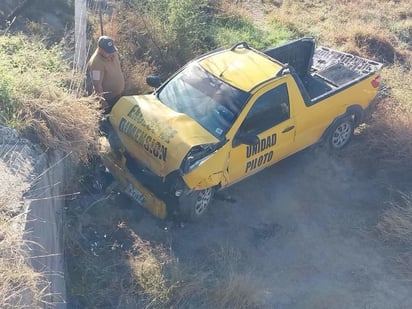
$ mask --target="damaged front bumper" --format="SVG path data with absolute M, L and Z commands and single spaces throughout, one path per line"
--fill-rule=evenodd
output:
M 126 158 L 121 154 L 116 154 L 112 152 L 109 143 L 106 138 L 102 137 L 100 141 L 100 155 L 104 165 L 119 183 L 121 192 L 124 192 L 155 216 L 161 219 L 164 219 L 168 216 L 167 211 L 166 202 L 159 198 L 135 178 L 126 165 Z

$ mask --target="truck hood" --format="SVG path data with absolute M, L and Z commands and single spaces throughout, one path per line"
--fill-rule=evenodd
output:
M 117 133 L 124 147 L 129 154 L 141 164 L 159 176 L 163 177 L 167 175 L 171 172 L 179 168 L 183 160 L 191 148 L 198 145 L 218 143 L 218 139 L 211 134 L 190 117 L 184 114 L 176 112 L 159 101 L 155 95 L 151 95 L 123 96 L 114 106 L 109 117 L 110 122 Z

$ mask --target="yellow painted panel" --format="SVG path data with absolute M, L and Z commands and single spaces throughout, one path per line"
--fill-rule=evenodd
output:
M 203 68 L 219 78 L 236 87 L 245 91 L 249 91 L 258 84 L 266 80 L 275 76 L 281 70 L 282 66 L 256 51 L 244 48 L 238 48 L 234 50 L 227 50 L 210 56 L 204 59 L 199 62 Z
M 218 140 L 195 121 L 186 115 L 174 111 L 164 105 L 153 95 L 147 95 L 143 96 L 126 96 L 121 98 L 118 103 L 114 106 L 110 115 L 110 121 L 128 152 L 139 162 L 155 173 L 160 176 L 165 176 L 171 172 L 178 169 L 184 157 L 193 146 L 201 144 L 216 143 Z

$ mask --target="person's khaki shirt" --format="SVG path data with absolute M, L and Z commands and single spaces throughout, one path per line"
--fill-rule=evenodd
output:
M 101 83 L 104 94 L 103 94 L 106 99 L 110 99 L 115 98 L 119 96 L 124 92 L 125 82 L 118 55 L 116 52 L 113 58 L 106 58 L 101 55 L 96 51 L 92 56 L 89 61 L 88 66 L 90 75 L 93 83 L 99 82 Z

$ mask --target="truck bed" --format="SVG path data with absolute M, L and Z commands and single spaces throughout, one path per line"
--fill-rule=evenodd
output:
M 358 81 L 380 69 L 383 64 L 366 59 L 358 56 L 324 47 L 319 47 L 314 51 L 312 65 L 309 74 L 299 76 L 300 77 L 311 100 L 311 105 L 317 102 L 316 98 L 334 90 L 337 90 Z
M 370 75 L 381 68 L 383 64 L 350 54 L 324 47 L 320 47 L 315 50 L 313 57 L 313 62 L 311 70 L 311 75 L 318 76 L 337 88 L 338 87 L 355 80 Z
M 313 38 L 303 38 L 288 43 L 278 47 L 270 48 L 264 51 L 265 54 L 278 61 L 293 68 L 297 75 L 301 80 L 310 100 L 309 105 L 317 102 L 316 98 L 333 91 L 337 91 L 342 88 L 358 81 L 378 70 L 382 67 L 381 63 L 369 60 L 358 56 L 324 47 L 319 47 L 315 49 L 315 42 Z

